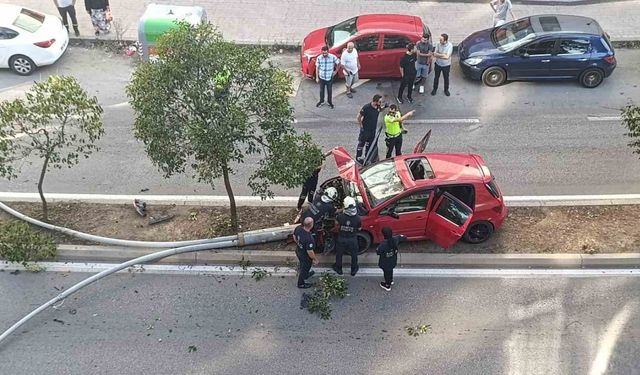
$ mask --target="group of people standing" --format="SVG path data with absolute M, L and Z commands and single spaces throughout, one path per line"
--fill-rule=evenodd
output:
M 349 196 L 344 199 L 342 212 L 337 213 L 334 202 L 337 198 L 337 192 L 335 188 L 329 187 L 319 196 L 314 199 L 302 216 L 302 222 L 294 231 L 293 237 L 296 244 L 296 255 L 299 261 L 299 270 L 297 282 L 297 287 L 303 289 L 309 288 L 313 285 L 307 281 L 316 273 L 311 268 L 319 263 L 316 252 L 317 248 L 315 237 L 324 219 L 328 217 L 335 217 L 338 227 L 337 236 L 335 244 L 336 260 L 331 268 L 339 275 L 343 275 L 343 257 L 345 253 L 351 256 L 350 273 L 354 277 L 359 270 L 358 259 L 359 244 L 357 234 L 361 229 L 362 222 L 355 199 Z M 384 280 L 379 284 L 385 291 L 390 291 L 393 284 L 393 269 L 397 266 L 398 247 L 399 243 L 407 238 L 402 235 L 394 235 L 390 227 L 383 227 L 382 232 L 385 239 L 376 249 L 379 256 L 379 267 L 383 270 Z
M 95 31 L 95 35 L 97 36 L 101 33 L 106 34 L 110 32 L 112 17 L 110 9 L 109 0 L 84 0 L 86 12 L 89 14 Z M 69 19 L 71 19 L 73 29 L 76 37 L 81 35 L 78 26 L 78 22 L 75 8 L 76 0 L 53 0 L 58 10 L 65 27 L 69 32 Z

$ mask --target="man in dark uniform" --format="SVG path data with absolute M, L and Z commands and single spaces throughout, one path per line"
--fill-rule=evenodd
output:
M 344 211 L 336 216 L 339 228 L 336 244 L 336 262 L 332 267 L 335 272 L 342 276 L 342 259 L 345 252 L 351 255 L 351 275 L 355 276 L 359 268 L 358 263 L 358 252 L 359 248 L 358 244 L 357 233 L 361 228 L 361 219 L 358 214 L 355 199 L 347 196 L 344 200 Z
M 357 119 L 360 130 L 356 154 L 356 161 L 364 165 L 364 160 L 367 154 L 372 150 L 373 156 L 369 162 L 374 162 L 378 160 L 377 144 L 375 144 L 375 137 L 377 129 L 378 117 L 379 113 L 386 107 L 383 103 L 381 95 L 377 94 L 373 96 L 372 102 L 364 105 L 358 114 Z
M 314 225 L 314 222 L 312 218 L 308 217 L 303 220 L 303 224 L 298 226 L 294 231 L 293 237 L 296 244 L 296 255 L 300 263 L 297 287 L 305 289 L 310 287 L 313 285 L 304 281 L 316 273 L 310 270 L 313 265 L 318 265 L 318 259 L 314 253 L 315 243 L 313 238 L 310 232 Z
M 383 271 L 385 280 L 379 284 L 385 291 L 390 291 L 393 284 L 393 270 L 397 264 L 398 244 L 402 241 L 406 240 L 407 237 L 403 235 L 398 235 L 394 236 L 390 227 L 385 227 L 381 230 L 385 239 L 382 243 L 380 243 L 376 251 L 379 256 L 379 266 Z
M 313 219 L 315 224 L 313 230 L 315 233 L 321 226 L 324 218 L 335 216 L 336 212 L 335 203 L 334 203 L 338 196 L 336 188 L 332 187 L 328 187 L 321 196 L 314 200 L 312 204 L 306 209 L 302 216 L 302 220 L 309 217 Z
M 302 210 L 302 206 L 306 198 L 310 204 L 313 203 L 314 194 L 318 183 L 319 173 L 321 171 L 321 167 L 314 170 L 311 176 L 304 182 L 301 193 L 298 200 L 297 207 L 298 211 Z

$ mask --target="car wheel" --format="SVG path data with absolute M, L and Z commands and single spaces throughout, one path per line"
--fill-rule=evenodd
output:
M 366 232 L 359 232 L 358 234 L 357 232 L 358 246 L 358 254 L 362 254 L 366 252 L 368 250 L 371 245 L 372 241 L 372 239 L 370 234 Z
M 599 69 L 595 68 L 591 68 L 586 70 L 582 73 L 580 77 L 580 81 L 583 86 L 587 88 L 594 88 L 600 85 L 604 79 L 604 73 Z
M 506 73 L 503 68 L 497 67 L 490 67 L 483 72 L 482 76 L 482 80 L 485 85 L 491 87 L 496 87 L 502 85 L 506 80 Z
M 494 227 L 490 222 L 486 221 L 478 221 L 470 224 L 462 239 L 467 243 L 476 244 L 486 241 L 494 232 Z
M 16 74 L 24 76 L 30 75 L 36 68 L 35 64 L 29 57 L 22 55 L 16 55 L 10 58 L 9 65 L 10 67 Z

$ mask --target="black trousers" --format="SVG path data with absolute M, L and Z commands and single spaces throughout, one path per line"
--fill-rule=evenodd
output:
M 398 156 L 402 154 L 401 150 L 402 146 L 402 134 L 399 135 L 395 137 L 388 137 L 384 140 L 387 146 L 386 158 L 390 158 L 394 149 L 395 149 L 395 155 Z
M 388 286 L 390 286 L 393 281 L 393 268 L 383 268 L 384 278 L 385 284 Z
M 364 158 L 369 152 L 372 149 L 373 154 L 369 162 L 374 162 L 378 160 L 377 148 L 375 144 L 374 146 L 375 135 L 363 134 L 365 133 L 361 132 L 358 139 L 358 143 L 356 153 L 356 160 L 362 162 Z
M 307 254 L 302 254 L 298 251 L 296 251 L 296 254 L 300 263 L 299 266 L 298 281 L 298 285 L 303 285 L 308 277 L 309 279 L 309 272 L 312 266 L 312 262 L 310 258 L 309 258 Z
M 325 100 L 325 89 L 326 87 L 327 97 L 327 102 L 332 105 L 332 79 L 328 80 L 319 79 L 319 83 L 320 97 L 319 102 L 323 103 Z
M 408 99 L 412 99 L 412 94 L 416 76 L 414 75 L 409 76 L 405 75 L 402 79 L 398 93 L 398 98 L 402 98 L 406 86 L 407 90 L 407 97 Z
M 303 204 L 306 198 L 310 204 L 314 201 L 313 200 L 315 192 L 315 186 L 307 185 L 309 184 L 304 184 L 301 191 L 297 205 L 297 209 L 299 210 L 301 209 Z
M 444 78 L 444 90 L 447 91 L 449 90 L 449 80 L 450 66 L 451 65 L 442 67 L 437 64 L 433 64 L 435 65 L 435 71 L 433 87 L 434 90 L 437 90 L 440 76 L 441 72 Z
M 75 9 L 73 5 L 70 6 L 58 8 L 59 14 L 61 15 L 64 26 L 68 29 L 68 17 L 70 17 L 72 22 L 73 28 L 77 30 L 78 24 L 78 23 Z
M 336 264 L 338 269 L 342 270 L 343 260 L 343 256 L 345 253 L 351 256 L 351 271 L 353 272 L 358 270 L 358 243 L 357 238 L 351 239 L 347 241 L 341 240 L 339 237 L 336 243 Z

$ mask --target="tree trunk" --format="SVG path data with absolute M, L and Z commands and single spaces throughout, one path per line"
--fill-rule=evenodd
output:
M 45 221 L 48 219 L 48 208 L 46 200 L 44 196 L 42 187 L 49 160 L 49 157 L 47 156 L 44 161 L 41 171 L 37 187 L 42 203 L 42 207 L 43 217 Z
M 231 223 L 231 229 L 235 232 L 233 233 L 238 233 L 238 222 L 237 209 L 235 199 L 229 177 L 228 169 L 226 164 L 222 165 L 224 185 L 228 195 L 230 205 Z

